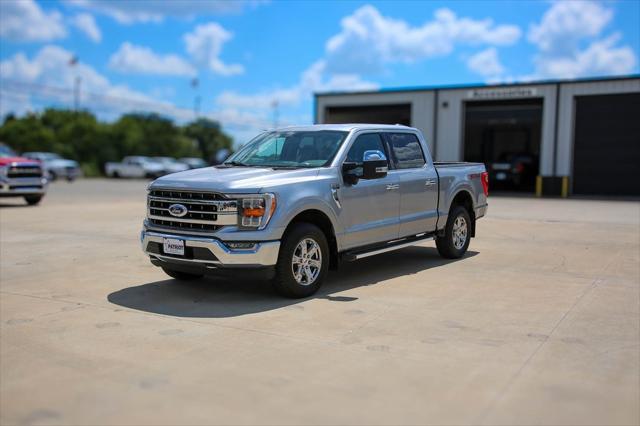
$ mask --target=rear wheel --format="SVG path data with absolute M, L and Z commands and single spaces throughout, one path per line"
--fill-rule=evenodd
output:
M 201 274 L 196 274 L 188 273 L 180 271 L 173 270 L 165 267 L 162 267 L 163 271 L 168 275 L 173 278 L 182 281 L 190 281 L 202 278 L 205 275 Z
M 274 286 L 277 292 L 285 297 L 296 298 L 308 297 L 316 292 L 320 287 L 328 270 L 329 262 L 329 248 L 325 235 L 317 226 L 306 223 L 296 223 L 287 233 L 282 242 L 276 268 L 276 275 L 274 281 Z
M 118 179 L 116 178 L 120 178 L 120 175 L 118 171 L 114 171 L 112 174 L 112 177 Z
M 469 213 L 464 206 L 454 206 L 448 217 L 444 235 L 436 238 L 436 244 L 438 251 L 442 257 L 453 259 L 459 258 L 463 256 L 467 250 L 470 242 L 471 234 L 471 221 Z
M 24 197 L 25 201 L 29 204 L 27 205 L 36 205 L 42 200 L 43 196 L 44 195 L 29 195 Z

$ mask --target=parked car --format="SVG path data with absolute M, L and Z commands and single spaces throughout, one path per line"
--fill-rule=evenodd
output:
M 207 167 L 208 165 L 206 161 L 200 158 L 194 157 L 183 157 L 185 158 L 180 158 L 178 161 L 185 164 L 189 166 L 190 169 L 193 169 Z
M 21 156 L 34 160 L 40 161 L 49 179 L 53 181 L 59 178 L 63 178 L 70 182 L 81 176 L 82 172 L 77 162 L 72 160 L 65 159 L 57 154 L 48 152 L 25 152 Z
M 174 173 L 189 170 L 190 166 L 184 163 L 180 162 L 174 158 L 170 157 L 152 157 L 152 160 L 162 165 L 165 173 L 166 174 Z
M 109 162 L 105 164 L 105 173 L 108 177 L 121 178 L 155 178 L 165 174 L 165 170 L 163 165 L 144 156 L 126 156 L 121 163 Z
M 477 163 L 434 163 L 421 133 L 417 129 L 396 125 L 316 125 L 281 129 L 263 133 L 244 146 L 221 165 L 163 176 L 149 185 L 147 214 L 141 234 L 142 248 L 153 264 L 160 267 L 170 276 L 179 280 L 191 280 L 219 270 L 253 270 L 272 277 L 275 289 L 286 297 L 306 297 L 318 290 L 330 268 L 336 268 L 341 261 L 352 261 L 434 239 L 439 252 L 444 258 L 458 258 L 464 255 L 476 230 L 476 221 L 487 212 L 488 178 L 484 165 Z
M 503 153 L 497 162 L 494 162 L 489 165 L 490 173 L 490 184 L 498 187 L 514 189 L 528 189 L 534 186 L 538 168 L 538 162 L 532 155 L 525 153 Z
M 39 203 L 46 193 L 48 183 L 41 163 L 27 158 L 17 156 L 10 148 L 0 143 L 0 197 L 23 197 L 29 205 L 34 205 Z

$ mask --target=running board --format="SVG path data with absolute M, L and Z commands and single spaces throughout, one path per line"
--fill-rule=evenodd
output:
M 378 245 L 367 250 L 354 250 L 343 253 L 342 259 L 346 261 L 355 261 L 364 258 L 392 251 L 415 245 L 418 243 L 434 239 L 434 233 L 424 233 L 413 237 L 405 238 L 398 240 L 393 240 L 388 242 L 384 245 Z

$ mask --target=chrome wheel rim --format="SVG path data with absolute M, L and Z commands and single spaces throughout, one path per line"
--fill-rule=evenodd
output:
M 468 228 L 466 219 L 462 216 L 458 216 L 455 220 L 453 226 L 453 244 L 455 248 L 459 250 L 463 248 L 466 242 L 468 233 Z
M 313 284 L 320 274 L 322 263 L 322 254 L 319 244 L 311 238 L 305 238 L 299 242 L 294 251 L 292 259 L 292 271 L 294 278 L 298 284 L 305 286 Z

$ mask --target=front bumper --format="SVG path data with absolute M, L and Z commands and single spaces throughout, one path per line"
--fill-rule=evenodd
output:
M 280 245 L 280 241 L 257 242 L 252 249 L 231 249 L 218 239 L 151 231 L 144 229 L 140 237 L 143 251 L 153 260 L 180 265 L 188 265 L 209 268 L 260 268 L 274 266 L 277 262 Z M 183 240 L 185 244 L 185 256 L 166 255 L 163 250 L 163 238 L 169 238 Z
M 14 196 L 35 195 L 44 194 L 46 191 L 48 182 L 46 178 L 37 178 L 0 178 L 0 196 Z

